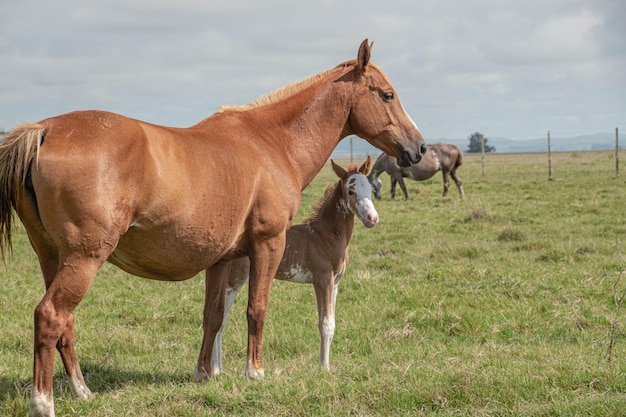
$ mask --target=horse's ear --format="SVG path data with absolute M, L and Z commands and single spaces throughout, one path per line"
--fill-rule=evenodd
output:
M 331 159 L 331 164 L 333 169 L 337 176 L 343 179 L 347 177 L 347 173 L 345 169 L 338 165 Z
M 371 159 L 370 155 L 367 155 L 367 159 L 366 160 L 360 167 L 358 171 L 364 175 L 368 175 L 371 168 Z
M 365 72 L 370 59 L 372 46 L 373 46 L 373 41 L 370 45 L 368 42 L 368 38 L 362 41 L 362 42 L 359 48 L 357 59 L 358 65 L 361 70 Z

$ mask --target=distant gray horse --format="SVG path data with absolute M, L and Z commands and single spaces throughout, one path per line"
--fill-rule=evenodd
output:
M 461 180 L 456 171 L 462 163 L 463 158 L 462 153 L 458 146 L 451 144 L 428 144 L 427 151 L 420 162 L 405 168 L 399 166 L 396 159 L 383 153 L 377 159 L 368 178 L 373 187 L 374 194 L 377 199 L 381 199 L 381 182 L 378 178 L 381 172 L 386 172 L 391 177 L 391 199 L 395 199 L 395 193 L 396 183 L 399 183 L 404 195 L 405 200 L 409 199 L 406 187 L 403 179 L 404 177 L 419 181 L 427 180 L 441 170 L 443 175 L 444 183 L 443 197 L 446 197 L 450 183 L 450 175 L 458 187 L 460 199 L 464 197 L 464 193 Z

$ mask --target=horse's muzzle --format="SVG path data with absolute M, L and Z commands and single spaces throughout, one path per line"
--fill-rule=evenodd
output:
M 419 145 L 417 153 L 413 155 L 404 149 L 400 153 L 400 157 L 398 160 L 398 165 L 401 167 L 408 167 L 413 164 L 415 164 L 421 161 L 422 157 L 427 151 L 426 145 L 423 143 Z

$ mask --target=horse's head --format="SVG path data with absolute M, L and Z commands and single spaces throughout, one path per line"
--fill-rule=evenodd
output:
M 331 163 L 334 171 L 341 179 L 343 200 L 346 204 L 348 209 L 361 220 L 366 227 L 370 228 L 376 225 L 379 220 L 379 216 L 371 199 L 372 189 L 367 177 L 371 164 L 371 159 L 369 155 L 365 162 L 357 169 L 351 169 L 347 171 L 343 168 L 331 160 Z
M 389 155 L 396 157 L 400 166 L 407 167 L 420 161 L 422 156 L 426 151 L 425 142 L 421 133 L 404 108 L 393 86 L 383 71 L 377 66 L 369 62 L 372 46 L 366 39 L 360 45 L 354 71 L 355 75 L 354 83 L 355 87 L 352 106 L 349 118 L 349 124 L 353 132 Z
M 378 176 L 368 176 L 368 179 L 372 187 L 373 192 L 376 199 L 380 200 L 381 198 L 381 192 L 382 184 Z

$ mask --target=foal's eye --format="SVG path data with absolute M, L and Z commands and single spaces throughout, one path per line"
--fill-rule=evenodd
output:
M 348 190 L 348 195 L 354 195 L 354 191 L 350 190 Z
M 394 93 L 392 92 L 385 92 L 383 96 L 384 100 L 388 102 L 393 100 L 394 98 Z

